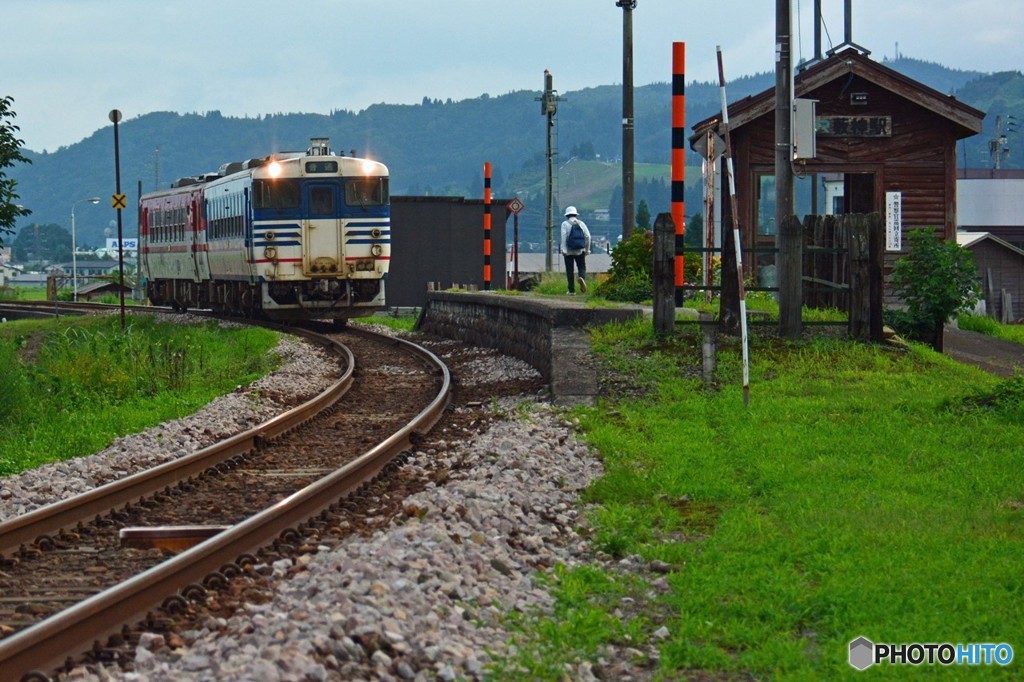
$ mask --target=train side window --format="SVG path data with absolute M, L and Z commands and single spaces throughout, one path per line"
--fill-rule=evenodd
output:
M 300 206 L 300 187 L 298 181 L 277 179 L 279 180 L 255 180 L 253 184 L 254 188 L 254 207 L 260 209 L 292 209 Z

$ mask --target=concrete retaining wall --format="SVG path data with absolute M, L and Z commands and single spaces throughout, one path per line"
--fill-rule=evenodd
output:
M 626 306 L 610 308 L 590 308 L 580 300 L 547 298 L 484 293 L 429 292 L 417 328 L 421 331 L 459 340 L 473 345 L 495 349 L 532 364 L 549 384 L 552 397 L 559 404 L 592 403 L 598 392 L 597 369 L 590 352 L 590 344 L 586 328 L 614 322 L 625 322 L 644 315 L 640 306 Z

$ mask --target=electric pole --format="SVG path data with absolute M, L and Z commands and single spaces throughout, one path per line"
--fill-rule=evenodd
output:
M 801 331 L 802 280 L 799 256 L 801 247 L 800 232 L 794 228 L 794 193 L 792 135 L 792 105 L 791 0 L 776 0 L 776 58 L 775 119 L 775 196 L 776 200 L 775 223 L 776 228 L 775 241 L 778 252 L 776 263 L 777 282 L 779 289 L 779 331 L 784 338 L 799 338 Z
M 622 188 L 623 194 L 622 235 L 624 240 L 630 237 L 635 220 L 634 199 L 634 117 L 633 94 L 632 44 L 632 13 L 637 4 L 637 0 L 617 0 L 616 6 L 623 9 L 623 105 L 622 124 L 623 128 L 622 151 Z
M 553 87 L 553 75 L 545 68 L 544 75 L 544 89 L 541 98 L 542 115 L 546 116 L 547 122 L 547 151 L 546 158 L 547 168 L 546 183 L 545 264 L 545 272 L 551 272 L 553 268 L 554 194 L 553 187 L 554 183 L 553 144 L 554 118 L 557 111 L 557 103 L 560 99 Z

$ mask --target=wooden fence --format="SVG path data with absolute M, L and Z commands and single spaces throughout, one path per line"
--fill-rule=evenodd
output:
M 852 337 L 882 341 L 884 224 L 879 213 L 820 216 L 806 216 L 803 222 L 802 271 L 802 305 L 820 308 L 834 308 L 848 313 L 850 333 Z M 671 220 L 668 214 L 661 214 L 655 226 L 655 326 L 663 333 L 670 327 L 672 281 L 668 278 L 671 271 L 669 263 L 659 263 L 661 259 L 686 253 L 691 255 L 707 249 L 688 250 L 673 240 L 670 230 Z M 729 300 L 738 293 L 727 292 L 727 287 L 710 287 L 721 292 L 723 310 L 739 308 Z M 732 259 L 728 248 L 723 251 L 723 284 L 727 262 Z M 680 289 L 707 289 L 707 287 L 690 285 Z M 755 287 L 762 290 L 778 291 L 778 287 Z

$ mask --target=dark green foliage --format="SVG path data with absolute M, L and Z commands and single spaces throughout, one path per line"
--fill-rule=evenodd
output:
M 16 191 L 17 181 L 13 178 L 9 178 L 3 169 L 12 167 L 17 163 L 32 163 L 20 152 L 23 141 L 15 137 L 20 128 L 13 123 L 16 114 L 11 108 L 13 97 L 0 97 L 0 246 L 4 245 L 4 235 L 13 232 L 15 223 L 18 217 L 30 215 L 31 211 L 18 205 L 19 195 Z
M 691 216 L 684 233 L 684 244 L 687 249 L 703 247 L 703 215 L 698 213 Z M 703 253 L 699 252 L 685 255 L 684 264 L 684 279 L 687 284 L 699 283 L 701 276 L 703 261 Z
M 637 230 L 615 247 L 611 255 L 611 266 L 608 279 L 597 288 L 596 293 L 610 300 L 636 303 L 652 299 L 653 293 L 652 271 L 653 267 L 653 232 Z
M 914 330 L 933 329 L 936 336 L 929 340 L 935 348 L 941 350 L 941 326 L 959 311 L 970 309 L 976 301 L 980 289 L 972 254 L 955 243 L 940 240 L 934 230 L 917 229 L 908 234 L 909 253 L 895 262 L 893 273 L 893 281 L 896 293 L 906 304 L 910 322 L 909 327 Z
M 60 225 L 52 224 L 35 224 L 26 226 L 19 230 L 12 243 L 12 254 L 17 262 L 25 263 L 47 261 L 52 262 L 70 260 L 72 239 L 69 231 Z
M 646 200 L 641 199 L 637 208 L 636 221 L 636 227 L 646 230 L 651 228 L 651 214 Z

